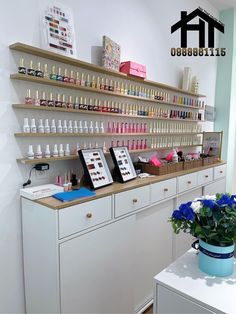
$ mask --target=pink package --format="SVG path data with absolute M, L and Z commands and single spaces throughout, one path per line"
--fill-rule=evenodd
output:
M 172 161 L 174 152 L 172 151 L 168 153 L 165 159 L 168 161 Z
M 125 61 L 127 62 L 122 62 L 120 65 L 120 72 L 122 72 L 131 75 L 143 78 L 146 78 L 146 67 L 147 66 L 143 65 L 130 61 Z
M 156 157 L 158 156 L 154 155 L 152 156 L 151 156 L 149 161 L 150 165 L 160 167 L 161 165 L 161 161 Z

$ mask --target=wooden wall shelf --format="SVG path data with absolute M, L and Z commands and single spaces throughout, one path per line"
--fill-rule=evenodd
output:
M 108 69 L 73 58 L 67 57 L 50 51 L 35 47 L 25 44 L 18 42 L 10 45 L 10 49 L 22 52 L 59 62 L 73 66 L 100 73 L 117 77 L 121 79 L 126 79 L 130 81 L 140 83 L 146 85 L 155 87 L 171 91 L 184 94 L 189 95 L 193 97 L 207 97 L 201 94 L 196 94 L 171 86 L 153 81 L 140 79 L 135 77 L 124 74 L 120 72 L 113 71 Z

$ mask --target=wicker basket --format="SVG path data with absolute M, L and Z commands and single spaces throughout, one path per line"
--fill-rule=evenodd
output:
M 202 165 L 204 166 L 214 164 L 218 162 L 219 160 L 220 159 L 216 156 L 210 156 L 212 157 L 203 158 L 202 161 Z
M 153 166 L 148 164 L 141 163 L 137 163 L 137 164 L 142 170 L 144 172 L 155 175 L 163 175 L 183 170 L 183 163 L 181 162 L 177 163 L 167 163 L 163 165 L 160 167 Z

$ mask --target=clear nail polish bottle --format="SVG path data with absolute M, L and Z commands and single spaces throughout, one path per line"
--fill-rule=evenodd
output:
M 44 74 L 42 70 L 41 69 L 41 65 L 39 61 L 37 64 L 37 68 L 35 72 L 35 76 L 41 78 L 45 77 L 44 76 Z
M 48 66 L 46 63 L 44 66 L 44 78 L 49 79 L 50 77 L 49 73 L 48 72 Z
M 33 66 L 33 61 L 31 60 L 29 64 L 29 68 L 27 70 L 27 74 L 31 76 L 35 76 L 35 70 Z
M 34 105 L 36 106 L 40 106 L 40 103 L 39 92 L 37 89 L 35 93 Z
M 34 104 L 33 103 L 33 100 L 31 96 L 31 92 L 30 89 L 27 89 L 27 94 L 25 98 L 25 104 L 30 105 Z
M 69 81 L 68 71 L 66 67 L 64 70 L 63 82 L 68 83 Z
M 55 103 L 53 99 L 53 95 L 51 91 L 49 95 L 48 106 L 50 107 L 54 107 L 55 105 Z
M 18 69 L 18 73 L 21 74 L 26 74 L 26 68 L 24 64 L 24 59 L 22 58 L 20 58 L 20 61 Z
M 40 106 L 48 106 L 48 101 L 46 99 L 46 94 L 44 90 L 42 93 L 42 98 L 40 100 Z
M 52 66 L 51 69 L 50 79 L 52 80 L 56 80 L 57 78 L 55 67 L 56 66 Z

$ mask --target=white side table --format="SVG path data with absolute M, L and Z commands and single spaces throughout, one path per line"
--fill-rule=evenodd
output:
M 212 277 L 200 271 L 198 267 L 198 258 L 195 250 L 191 249 L 173 263 L 167 268 L 154 277 L 155 282 L 154 301 L 154 314 L 175 313 L 187 314 L 198 313 L 219 313 L 236 314 L 236 265 L 234 265 L 234 271 L 232 275 L 227 277 Z

